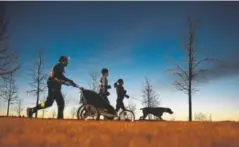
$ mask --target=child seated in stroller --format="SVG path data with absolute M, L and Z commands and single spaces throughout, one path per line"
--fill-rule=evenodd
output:
M 116 89 L 117 93 L 117 102 L 116 109 L 105 100 L 106 98 L 99 94 L 91 90 L 82 90 L 81 93 L 81 97 L 83 104 L 78 110 L 78 111 L 80 118 L 87 119 L 96 119 L 96 120 L 100 119 L 100 116 L 103 116 L 105 120 L 126 120 L 126 121 L 135 119 L 134 113 L 131 111 L 126 109 L 123 103 L 124 96 L 125 97 L 129 98 L 130 97 L 126 94 L 126 90 L 124 90 L 123 83 L 124 83 L 122 79 L 119 79 L 114 85 Z M 118 114 L 117 113 L 121 107 L 122 110 L 124 110 Z
M 124 97 L 129 98 L 129 97 L 126 93 L 128 92 L 124 89 L 123 85 L 124 83 L 123 79 L 118 79 L 118 81 L 114 83 L 114 87 L 116 88 L 117 97 L 116 112 L 118 112 L 121 107 L 122 110 L 126 110 L 126 109 L 123 102 Z
M 108 78 L 109 73 L 108 69 L 104 68 L 101 70 L 102 76 L 100 80 L 100 86 L 99 84 L 100 89 L 99 94 L 108 102 L 106 103 L 110 103 L 108 99 L 108 97 L 110 94 L 108 91 L 108 89 L 112 88 L 110 87 L 112 86 L 108 85 L 108 81 L 107 76 Z

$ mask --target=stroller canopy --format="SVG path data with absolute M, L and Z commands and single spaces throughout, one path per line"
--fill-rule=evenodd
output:
M 89 104 L 95 106 L 97 108 L 109 110 L 107 111 L 111 113 L 116 113 L 114 108 L 107 102 L 107 100 L 94 91 L 90 90 L 84 89 L 82 92 L 81 102 L 84 104 Z

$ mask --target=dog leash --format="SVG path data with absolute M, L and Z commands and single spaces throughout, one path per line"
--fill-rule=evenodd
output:
M 130 96 L 130 99 L 136 100 L 141 102 L 143 101 L 136 98 Z

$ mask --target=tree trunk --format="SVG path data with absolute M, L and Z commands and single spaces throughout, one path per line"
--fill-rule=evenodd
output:
M 38 67 L 37 80 L 37 98 L 36 105 L 37 107 L 39 103 L 40 91 L 40 79 L 39 75 L 40 77 L 41 64 L 42 64 L 41 61 L 41 55 L 40 57 L 40 61 L 38 62 L 40 62 Z M 36 119 L 38 114 L 38 113 L 36 110 L 35 117 Z
M 192 121 L 192 102 L 191 89 L 189 91 L 189 96 L 188 94 L 189 98 L 189 121 Z
M 18 113 L 17 111 L 19 118 L 21 114 L 21 100 L 19 98 L 18 103 Z
M 44 117 L 45 110 L 43 109 L 42 109 L 42 120 Z
M 37 90 L 37 97 L 36 106 L 38 106 L 39 102 L 39 90 Z M 35 119 L 36 117 L 37 119 L 38 111 L 36 111 L 35 115 Z
M 192 70 L 193 60 L 193 55 L 192 57 L 193 53 L 193 49 L 191 39 L 190 39 L 189 54 L 189 68 L 188 66 L 189 70 L 189 76 L 188 74 L 189 78 L 188 76 L 189 81 L 188 90 L 188 94 L 189 102 L 188 100 L 189 104 L 189 121 L 192 121 L 192 78 L 193 70 L 192 72 L 193 68 Z
M 189 68 L 189 81 L 188 90 L 188 94 L 189 102 L 188 100 L 189 106 L 189 121 L 192 121 L 192 63 L 191 54 L 192 54 L 190 50 L 189 57 L 190 55 Z
M 148 107 L 150 107 L 150 94 L 149 91 L 150 93 L 149 89 L 149 85 L 148 87 Z M 148 114 L 148 119 L 151 120 L 151 114 Z
M 8 100 L 7 111 L 7 116 L 9 116 L 9 112 L 10 104 L 10 99 Z
M 18 110 L 18 116 L 22 115 L 21 114 L 21 109 L 19 105 Z

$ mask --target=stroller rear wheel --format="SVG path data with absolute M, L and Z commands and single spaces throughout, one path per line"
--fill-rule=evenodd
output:
M 129 110 L 122 110 L 124 111 L 120 112 L 119 116 L 120 120 L 127 121 L 133 121 L 131 122 L 135 121 L 135 116 L 133 112 Z
M 82 105 L 78 110 L 79 111 L 78 114 L 79 118 L 85 120 L 90 120 L 88 119 L 93 120 L 99 120 L 100 115 L 98 109 L 92 105 L 88 104 L 84 104 L 86 105 Z

